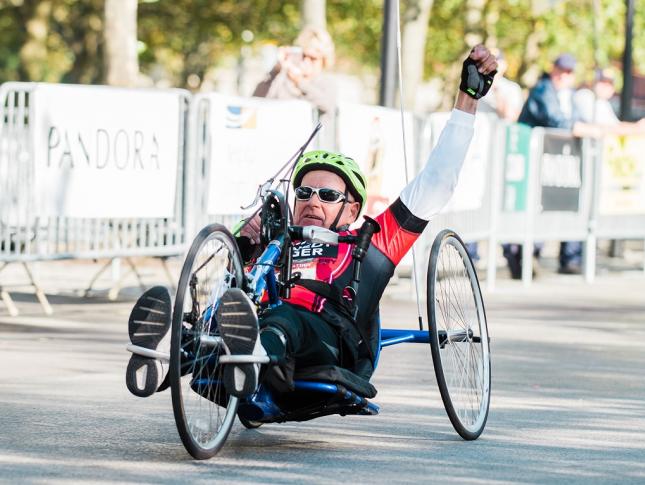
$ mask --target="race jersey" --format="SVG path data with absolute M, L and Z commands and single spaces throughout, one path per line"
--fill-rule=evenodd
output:
M 396 266 L 422 233 L 432 216 L 436 215 L 449 200 L 453 192 L 473 134 L 474 116 L 459 110 L 454 110 L 424 168 L 404 189 L 398 198 L 381 214 L 374 219 L 380 224 L 381 231 L 373 235 L 371 244 L 361 265 L 360 282 L 357 298 L 358 310 L 355 323 L 368 341 L 374 356 L 378 345 L 378 303 L 392 275 Z M 330 299 L 330 293 L 342 295 L 344 288 L 350 284 L 353 273 L 352 244 L 342 243 L 336 246 L 297 240 L 292 249 L 292 275 L 297 272 L 302 275 L 295 285 L 287 302 L 321 314 L 331 312 L 337 315 L 344 310 L 338 306 L 339 297 Z M 330 287 L 330 291 L 321 291 L 321 282 Z M 356 234 L 355 230 L 340 233 L 341 235 Z
M 361 266 L 360 278 L 362 283 L 359 287 L 358 301 L 361 309 L 363 306 L 369 315 L 378 302 L 397 265 L 422 232 L 428 222 L 413 215 L 399 198 L 384 212 L 375 218 L 382 229 L 372 237 L 371 244 Z M 303 241 L 296 241 L 292 249 L 292 275 L 299 272 L 300 278 L 296 282 L 289 299 L 283 300 L 318 313 L 324 310 L 329 299 L 310 287 L 317 285 L 307 284 L 312 281 L 322 282 L 334 287 L 336 295 L 342 295 L 344 289 L 351 281 L 353 274 L 353 259 L 351 255 L 354 245 L 347 243 L 333 245 Z M 358 235 L 358 230 L 339 232 L 340 235 Z M 364 287 L 370 288 L 368 294 L 360 290 Z

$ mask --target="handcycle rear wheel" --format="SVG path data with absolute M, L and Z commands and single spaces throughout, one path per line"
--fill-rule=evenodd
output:
M 444 230 L 436 237 L 431 250 L 428 272 L 428 296 L 427 301 L 432 355 L 435 372 L 442 399 L 447 413 L 453 426 L 462 438 L 469 440 L 477 439 L 483 431 L 487 420 L 490 402 L 491 372 L 488 328 L 483 301 L 475 269 L 463 243 L 457 234 L 449 230 Z
M 224 443 L 234 422 L 239 400 L 225 393 L 221 377 L 223 367 L 217 365 L 219 355 L 225 353 L 214 316 L 222 294 L 230 287 L 240 287 L 243 283 L 243 266 L 236 242 L 224 226 L 213 224 L 202 229 L 193 242 L 184 263 L 179 281 L 173 314 L 169 372 L 175 421 L 182 441 L 188 452 L 196 459 L 206 459 L 214 456 Z

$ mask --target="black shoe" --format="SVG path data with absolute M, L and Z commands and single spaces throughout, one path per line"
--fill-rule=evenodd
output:
M 156 286 L 143 293 L 132 310 L 128 323 L 129 336 L 132 344 L 155 351 L 170 329 L 171 323 L 171 297 L 167 288 L 160 286 Z M 140 397 L 148 397 L 161 388 L 166 376 L 168 369 L 167 363 L 154 358 L 146 357 L 133 353 L 128 364 L 126 372 L 126 384 L 131 393 Z
M 223 294 L 216 316 L 220 333 L 231 355 L 250 355 L 263 350 L 258 338 L 259 331 L 257 315 L 253 304 L 246 294 L 239 288 L 231 288 Z M 223 371 L 223 378 L 226 389 L 229 394 L 239 397 L 245 397 L 256 391 L 258 385 L 259 365 L 250 363 L 248 364 L 225 364 Z M 256 350 L 256 344 L 260 348 Z
M 580 266 L 570 264 L 568 265 L 561 266 L 557 269 L 559 274 L 574 275 L 580 275 L 582 274 L 582 270 Z

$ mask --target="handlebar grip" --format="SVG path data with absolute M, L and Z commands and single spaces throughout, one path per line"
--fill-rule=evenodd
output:
M 301 226 L 289 226 L 289 236 L 294 240 L 303 240 L 303 227 Z
M 293 240 L 304 240 L 316 243 L 320 243 L 334 245 L 338 245 L 339 241 L 338 242 L 339 237 L 337 233 L 326 228 L 315 226 L 290 226 L 289 232 Z
M 380 232 L 380 226 L 378 222 L 368 216 L 364 216 L 365 220 L 360 228 L 356 245 L 352 253 L 353 258 L 359 261 L 362 261 L 369 247 L 373 234 Z

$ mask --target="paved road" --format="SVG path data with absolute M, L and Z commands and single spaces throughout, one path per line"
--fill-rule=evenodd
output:
M 570 277 L 544 277 L 529 290 L 509 281 L 499 285 L 497 293 L 485 295 L 492 338 L 493 392 L 488 426 L 477 442 L 463 442 L 453 430 L 445 414 L 435 382 L 429 346 L 413 344 L 385 349 L 374 383 L 380 392 L 375 400 L 383 409 L 377 417 L 328 417 L 306 423 L 262 426 L 259 430 L 246 430 L 237 423 L 220 455 L 206 462 L 193 461 L 182 447 L 174 425 L 169 392 L 141 400 L 130 395 L 124 386 L 126 323 L 132 297 L 114 303 L 100 298 L 84 300 L 65 295 L 52 298 L 56 314 L 44 318 L 29 297 L 18 303 L 24 315 L 13 318 L 0 306 L 0 482 L 135 482 L 139 483 L 336 482 L 415 483 L 433 481 L 464 483 L 617 483 L 645 483 L 645 281 L 642 273 L 624 276 L 605 275 L 592 287 Z M 406 327 L 415 320 L 415 305 L 392 295 L 383 303 L 383 317 L 388 326 Z

